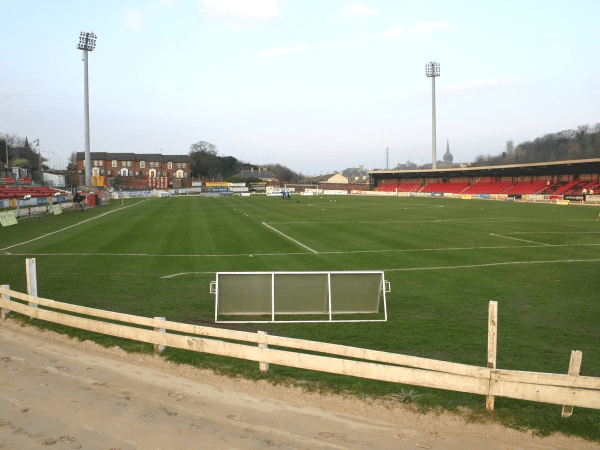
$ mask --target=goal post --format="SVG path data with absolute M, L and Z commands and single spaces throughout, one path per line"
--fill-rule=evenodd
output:
M 318 184 L 303 184 L 299 183 L 297 184 L 289 183 L 284 185 L 284 190 L 302 195 L 321 195 L 323 192 L 323 190 L 319 188 Z
M 342 322 L 387 321 L 386 293 L 390 291 L 390 284 L 385 280 L 383 271 L 339 271 L 337 272 L 220 272 L 216 274 L 216 281 L 211 282 L 211 293 L 215 294 L 215 322 L 220 323 L 316 322 Z M 347 318 L 352 315 L 370 315 L 372 318 Z

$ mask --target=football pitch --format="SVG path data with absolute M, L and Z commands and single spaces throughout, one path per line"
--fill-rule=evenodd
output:
M 487 317 L 489 300 L 498 301 L 498 368 L 567 374 L 571 350 L 583 351 L 582 375 L 600 377 L 600 222 L 596 220 L 600 208 L 558 205 L 435 198 L 330 196 L 302 197 L 297 195 L 284 202 L 280 197 L 211 197 L 187 196 L 166 198 L 114 200 L 109 205 L 82 212 L 66 211 L 62 215 L 20 220 L 19 225 L 0 229 L 0 283 L 26 293 L 25 258 L 36 258 L 39 296 L 54 300 L 118 312 L 196 324 L 214 324 L 214 297 L 208 290 L 216 272 L 383 270 L 392 287 L 387 296 L 388 322 L 235 325 L 246 330 L 263 330 L 274 334 L 482 366 L 487 363 Z M 467 394 L 439 394 L 447 403 L 470 403 Z M 560 419 L 560 405 L 539 405 L 540 411 L 550 411 Z M 524 403 L 498 397 L 497 408 Z M 597 424 L 600 416 L 597 411 L 586 411 L 587 418 Z M 301 375 L 319 379 L 323 374 Z M 282 374 L 294 372 L 280 368 Z

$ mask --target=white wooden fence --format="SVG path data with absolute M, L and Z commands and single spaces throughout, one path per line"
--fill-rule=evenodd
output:
M 3 320 L 7 311 L 13 311 L 37 319 L 104 334 L 154 344 L 156 352 L 162 352 L 165 346 L 259 362 L 260 370 L 266 371 L 271 364 L 404 384 L 485 395 L 488 410 L 492 410 L 496 396 L 563 405 L 563 417 L 572 415 L 573 406 L 600 409 L 600 378 L 580 376 L 581 352 L 573 351 L 568 375 L 496 369 L 497 302 L 489 302 L 488 367 L 481 367 L 340 345 L 268 335 L 264 332 L 253 333 L 171 322 L 159 317 L 153 319 L 68 304 L 38 297 L 34 258 L 26 262 L 28 281 L 28 294 L 12 291 L 7 284 L 0 287 L 0 313 Z M 320 353 L 325 356 L 271 348 L 278 347 Z M 114 324 L 97 319 L 121 322 L 127 325 Z M 67 313 L 87 316 L 92 318 L 78 317 Z M 167 330 L 183 334 L 166 333 Z M 43 308 L 50 308 L 61 312 L 52 311 Z

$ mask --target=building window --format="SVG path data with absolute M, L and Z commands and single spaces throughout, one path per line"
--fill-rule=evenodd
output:
M 122 161 L 122 167 L 126 167 L 126 161 Z
M 95 167 L 98 167 L 98 161 L 96 160 L 93 161 Z
M 140 168 L 145 168 L 145 161 L 140 161 Z
M 112 167 L 117 167 L 117 162 L 116 160 L 112 160 Z
M 183 172 L 183 178 L 187 178 L 187 172 Z
M 103 162 L 101 159 L 99 162 L 99 166 L 102 167 L 103 166 Z
M 131 167 L 131 161 L 127 161 L 127 167 Z
M 163 177 L 166 177 L 167 175 L 167 173 L 165 172 L 163 172 Z
M 169 169 L 172 169 L 172 162 L 169 161 L 167 165 L 168 170 Z
M 148 171 L 147 170 L 143 173 L 147 176 L 148 175 Z

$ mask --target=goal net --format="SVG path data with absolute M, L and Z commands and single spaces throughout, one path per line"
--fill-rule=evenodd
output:
M 298 193 L 301 195 L 323 195 L 323 190 L 318 188 L 320 187 L 316 184 L 285 184 L 284 189 L 292 193 Z
M 383 271 L 353 271 L 349 272 L 238 272 L 216 273 L 216 281 L 211 282 L 211 293 L 215 293 L 215 322 L 241 322 L 252 323 L 273 322 L 362 321 L 387 320 L 386 300 L 385 295 L 389 290 L 389 282 L 385 281 Z M 372 315 L 372 318 L 356 318 L 352 315 Z

